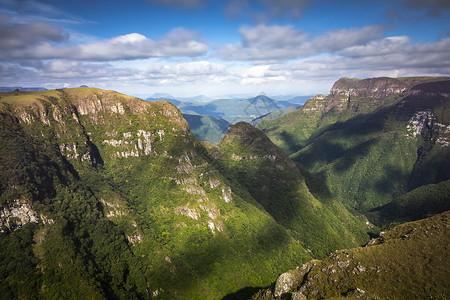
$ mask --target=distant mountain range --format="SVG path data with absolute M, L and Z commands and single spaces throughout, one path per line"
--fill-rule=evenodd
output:
M 44 91 L 48 89 L 41 87 L 0 87 L 0 92 L 11 92 L 16 90 L 25 91 Z
M 357 246 L 368 242 L 367 226 L 334 198 L 323 184 L 271 142 L 263 132 L 249 124 L 240 122 L 231 126 L 218 146 L 195 139 L 180 111 L 169 102 L 150 102 L 110 91 L 84 87 L 80 88 L 21 93 L 2 93 L 0 102 L 0 296 L 7 299 L 219 299 L 248 286 L 267 286 L 281 273 L 313 258 L 325 258 L 327 254 L 337 249 Z
M 171 98 L 172 96 L 168 94 L 154 94 L 151 98 L 147 98 L 147 101 L 167 101 L 177 106 L 186 118 L 193 132 L 197 138 L 217 144 L 222 138 L 228 127 L 223 124 L 234 124 L 241 121 L 245 121 L 254 124 L 260 123 L 263 119 L 273 119 L 300 108 L 299 101 L 303 101 L 304 97 L 291 98 L 283 97 L 297 102 L 289 102 L 289 100 L 282 100 L 283 96 L 278 96 L 281 100 L 276 100 L 263 95 L 245 99 L 220 99 L 208 102 L 182 101 Z M 195 114 L 204 117 L 193 117 Z M 197 100 L 203 96 L 195 97 Z
M 232 95 L 215 98 L 203 95 L 200 95 L 188 97 L 176 97 L 168 93 L 155 93 L 146 99 L 147 101 L 164 100 L 177 99 L 178 101 L 197 102 L 209 102 L 220 99 L 237 100 L 242 100 L 247 99 L 252 97 L 240 95 Z M 289 102 L 293 104 L 302 105 L 306 101 L 314 95 L 306 96 L 279 95 L 269 97 L 277 101 L 285 101 Z
M 261 118 L 266 109 L 272 117 L 285 100 L 274 100 L 263 95 L 238 101 L 218 100 L 201 104 L 189 102 L 185 113 L 167 101 L 146 101 L 112 91 L 85 87 L 34 92 L 0 93 L 0 296 L 7 299 L 309 299 L 349 298 L 354 299 L 448 299 L 450 295 L 450 261 L 448 257 L 450 218 L 450 77 L 384 78 L 364 79 L 340 78 L 327 95 L 312 97 L 300 108 L 274 119 Z M 235 123 L 202 114 L 210 111 L 235 120 L 243 117 L 259 125 L 239 121 Z M 217 132 L 226 132 L 216 145 L 195 138 L 192 129 L 217 142 Z

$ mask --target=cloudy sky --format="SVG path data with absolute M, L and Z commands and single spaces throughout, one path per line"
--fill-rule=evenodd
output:
M 146 97 L 156 93 L 169 93 L 177 97 L 187 97 L 201 94 L 214 97 L 236 94 L 254 95 L 263 92 L 269 95 L 310 95 L 328 92 L 334 81 L 343 76 L 362 78 L 382 76 L 396 77 L 422 75 L 450 75 L 450 0 L 195 0 L 0 0 L 0 86 L 42 86 L 48 88 L 73 87 L 83 85 L 116 90 L 127 94 Z

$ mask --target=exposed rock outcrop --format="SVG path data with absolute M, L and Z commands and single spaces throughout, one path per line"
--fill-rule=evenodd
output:
M 423 220 L 403 224 L 381 233 L 379 238 L 373 240 L 367 247 L 336 251 L 327 258 L 321 261 L 317 260 L 309 262 L 301 267 L 282 274 L 277 278 L 272 294 L 270 291 L 260 292 L 255 299 L 325 299 L 345 297 L 351 299 L 397 298 L 413 299 L 423 297 L 420 295 L 449 295 L 449 287 L 444 283 L 449 275 L 449 262 L 446 257 L 450 226 L 450 211 L 446 212 Z
M 29 201 L 23 199 L 21 200 L 18 199 L 13 202 L 0 207 L 0 232 L 7 232 L 16 230 L 28 223 L 38 223 L 39 219 L 38 213 L 34 211 Z

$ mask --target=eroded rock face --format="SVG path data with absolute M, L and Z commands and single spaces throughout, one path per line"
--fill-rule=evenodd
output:
M 409 124 L 407 126 L 407 130 L 408 132 L 407 137 L 410 138 L 422 137 L 424 139 L 430 139 L 433 144 L 437 143 L 444 147 L 450 147 L 450 125 L 442 124 L 437 122 L 436 119 L 431 110 L 417 111 L 414 116 L 409 120 Z
M 350 78 L 341 78 L 335 83 L 330 91 L 330 95 L 345 94 L 349 96 L 354 96 L 358 95 L 366 97 L 383 98 L 395 94 L 401 94 L 406 92 L 410 86 L 409 82 L 402 81 L 394 78 L 381 77 L 379 78 L 371 78 L 362 80 Z
M 301 266 L 294 270 L 289 271 L 280 275 L 276 282 L 274 290 L 274 297 L 281 297 L 284 295 L 289 293 L 302 282 L 305 276 L 312 268 L 316 264 L 312 261 L 308 263 Z M 304 296 L 301 291 L 297 291 L 297 293 L 293 293 L 292 296 L 293 299 L 307 299 L 301 297 L 305 297 Z
M 193 219 L 198 220 L 200 216 L 200 214 L 197 209 L 189 209 L 187 205 L 185 206 L 177 207 L 175 211 L 175 214 L 179 215 L 179 214 L 187 216 Z
M 291 289 L 295 287 L 297 284 L 297 279 L 298 279 L 293 272 L 287 272 L 280 275 L 276 282 L 274 293 L 275 297 L 280 297 L 285 294 L 291 291 Z
M 0 208 L 0 232 L 9 232 L 18 229 L 28 223 L 38 223 L 39 219 L 38 214 L 34 211 L 29 203 L 25 200 L 15 200 L 15 201 Z
M 334 84 L 328 96 L 329 100 L 325 109 L 327 112 L 332 110 L 341 111 L 349 109 L 356 112 L 360 106 L 366 103 L 358 103 L 358 98 L 362 98 L 364 99 L 371 98 L 374 106 L 382 106 L 388 97 L 405 94 L 409 89 L 413 83 L 407 82 L 403 80 L 399 80 L 394 78 L 380 77 L 360 80 L 351 78 L 341 78 Z
M 327 103 L 327 101 L 323 95 L 319 94 L 312 98 L 307 101 L 301 109 L 302 111 L 310 113 L 317 113 L 321 114 L 324 110 Z

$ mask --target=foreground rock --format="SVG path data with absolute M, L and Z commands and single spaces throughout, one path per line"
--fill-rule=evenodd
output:
M 331 298 L 370 299 L 377 298 L 388 299 L 404 299 L 437 298 L 447 299 L 450 295 L 450 260 L 448 256 L 448 246 L 450 242 L 450 210 L 441 214 L 425 219 L 400 225 L 381 234 L 371 246 L 346 250 L 338 250 L 322 261 L 313 261 L 301 267 L 283 274 L 279 277 L 273 289 L 259 292 L 255 299 L 282 299 Z

